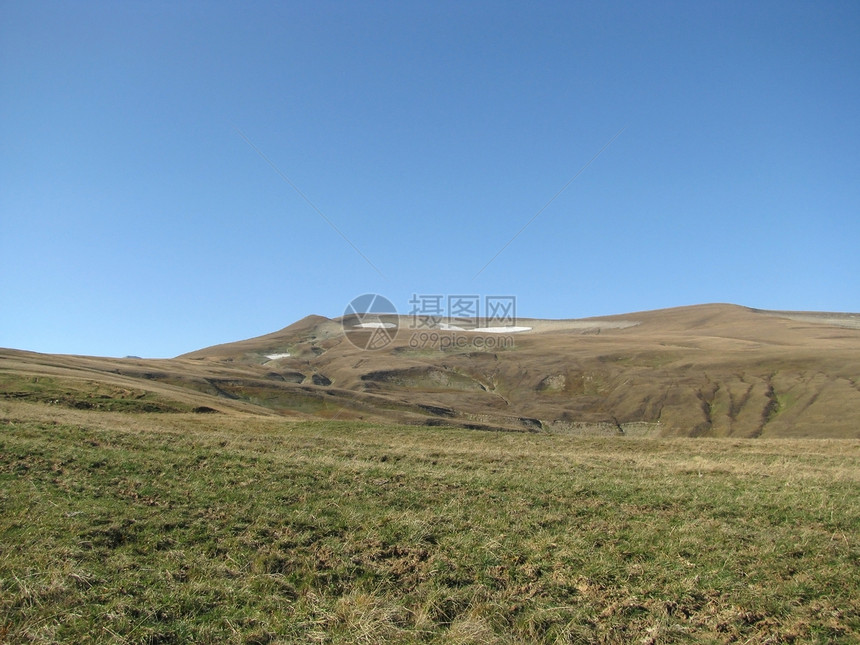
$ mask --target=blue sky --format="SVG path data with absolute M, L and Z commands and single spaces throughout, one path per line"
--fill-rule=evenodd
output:
M 381 293 L 407 314 L 411 295 L 515 295 L 519 317 L 571 318 L 716 301 L 776 309 L 860 311 L 860 5 L 856 2 L 557 2 L 285 2 L 47 2 L 28 0 L 0 4 L 0 346 L 47 352 L 163 357 L 274 331 L 310 313 L 338 317 L 359 293 Z M 512 241 L 517 232 L 575 175 L 575 180 Z M 576 174 L 623 129 L 592 163 Z

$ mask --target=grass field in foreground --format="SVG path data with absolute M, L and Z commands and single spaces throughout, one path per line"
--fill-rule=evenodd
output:
M 441 428 L 379 427 L 350 423 L 293 423 L 251 416 L 116 413 L 57 409 L 30 403 L 0 403 L 0 643 L 301 643 L 492 643 L 859 642 L 860 633 L 860 442 L 844 441 L 586 439 L 544 434 L 495 433 Z

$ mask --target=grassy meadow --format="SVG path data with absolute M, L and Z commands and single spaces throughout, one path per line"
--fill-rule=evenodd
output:
M 857 643 L 860 637 L 860 441 L 588 438 L 542 433 L 506 433 L 444 428 L 383 426 L 346 422 L 299 422 L 241 414 L 140 413 L 69 409 L 43 403 L 0 400 L 0 642 L 15 643 L 682 643 Z

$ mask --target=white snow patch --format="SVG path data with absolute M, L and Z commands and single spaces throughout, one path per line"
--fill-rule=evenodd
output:
M 483 333 L 513 333 L 529 331 L 533 328 L 529 327 L 521 326 L 489 327 L 465 328 L 447 323 L 440 323 L 438 328 L 441 330 L 450 331 L 459 331 Z
M 264 356 L 267 356 L 265 357 L 271 360 L 275 360 L 283 358 L 290 357 L 290 353 L 276 353 L 272 354 L 268 354 Z
M 397 325 L 393 323 L 383 322 L 368 322 L 364 323 L 360 323 L 353 326 L 359 328 L 369 328 L 376 329 L 381 328 L 388 329 L 397 327 Z

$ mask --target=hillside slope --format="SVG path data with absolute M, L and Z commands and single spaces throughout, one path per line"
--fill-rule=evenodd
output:
M 44 376 L 137 389 L 151 398 L 182 403 L 185 409 L 199 407 L 238 412 L 260 409 L 297 418 L 314 417 L 533 431 L 541 429 L 567 433 L 755 437 L 860 437 L 860 315 L 805 312 L 769 312 L 731 305 L 713 304 L 569 321 L 517 320 L 527 331 L 500 333 L 433 328 L 411 329 L 412 319 L 387 316 L 383 322 L 397 332 L 386 346 L 372 351 L 361 349 L 363 336 L 380 330 L 356 328 L 354 321 L 310 316 L 273 334 L 199 350 L 174 359 L 157 361 L 48 356 L 3 350 L 0 354 L 0 393 L 33 397 L 38 385 L 16 386 L 12 375 Z

